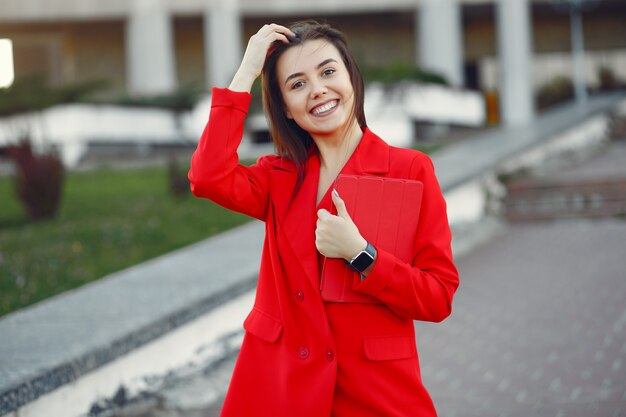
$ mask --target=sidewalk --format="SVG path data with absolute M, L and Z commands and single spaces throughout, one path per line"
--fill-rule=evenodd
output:
M 626 287 L 624 238 L 626 234 L 626 222 L 622 220 L 570 220 L 548 224 L 517 225 L 458 262 L 462 283 L 455 300 L 453 315 L 440 325 L 417 323 L 416 328 L 424 381 L 433 396 L 441 417 L 530 417 L 534 416 L 587 417 L 626 416 Z
M 416 324 L 424 381 L 432 394 L 441 417 L 506 416 L 510 417 L 555 416 L 565 417 L 626 416 L 626 218 L 583 219 L 509 225 L 505 232 L 458 261 L 462 284 L 456 296 L 453 315 L 440 326 L 421 323 Z M 598 154 L 583 162 L 553 161 L 530 175 L 536 178 L 544 177 L 589 180 L 625 177 L 626 140 L 612 142 Z

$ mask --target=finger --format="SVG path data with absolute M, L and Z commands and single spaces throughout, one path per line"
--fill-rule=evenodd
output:
M 267 50 L 268 55 L 278 46 L 278 42 L 286 43 L 287 44 L 290 42 L 288 38 L 284 35 L 276 33 L 272 33 L 274 34 L 269 35 L 267 39 L 269 43 Z
M 288 28 L 284 26 L 277 24 L 274 23 L 267 25 L 270 29 L 276 31 L 287 34 L 290 36 L 296 36 L 294 32 L 293 32 Z
M 268 33 L 263 33 L 259 32 L 256 36 L 255 40 L 256 40 L 255 44 L 262 48 L 270 48 L 275 41 L 279 41 L 287 43 L 289 42 L 287 35 L 277 32 L 273 31 Z M 252 37 L 249 41 L 253 41 Z
M 332 199 L 334 204 L 337 209 L 337 214 L 339 217 L 346 218 L 350 218 L 346 208 L 345 203 L 341 198 L 336 190 L 337 189 L 333 189 L 332 194 Z
M 327 219 L 332 216 L 326 209 L 321 209 L 317 211 L 318 217 L 319 220 L 323 220 Z
M 275 33 L 274 40 L 275 41 L 281 41 L 285 43 L 289 43 L 290 42 L 288 38 L 283 34 L 279 33 Z
M 316 249 L 324 256 L 326 256 L 325 248 L 323 246 L 317 239 L 315 243 L 316 245 Z
M 320 252 L 324 249 L 325 249 L 322 235 L 316 229 L 315 238 L 315 243 L 316 247 Z
M 290 36 L 295 37 L 296 35 L 287 27 L 275 24 L 267 24 L 262 27 L 257 33 L 261 36 L 266 36 L 273 33 L 278 33 L 282 34 L 286 36 Z

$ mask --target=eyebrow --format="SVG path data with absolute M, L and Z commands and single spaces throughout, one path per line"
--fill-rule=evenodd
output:
M 319 64 L 317 65 L 316 69 L 319 69 L 324 66 L 331 62 L 337 62 L 334 58 L 330 58 L 323 61 Z M 300 72 L 296 73 L 294 73 L 288 76 L 285 81 L 284 83 L 287 84 L 291 79 L 304 75 L 304 73 Z

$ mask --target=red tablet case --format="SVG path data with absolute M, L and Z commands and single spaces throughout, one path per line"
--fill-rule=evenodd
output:
M 347 210 L 363 237 L 377 248 L 390 252 L 403 261 L 411 263 L 418 224 L 423 188 L 423 184 L 419 181 L 368 176 L 361 176 L 340 174 L 337 179 L 335 187 L 346 205 Z M 360 275 L 349 267 L 342 258 L 325 258 L 322 270 L 320 287 L 322 299 L 326 301 L 339 302 L 380 303 L 373 297 L 353 290 L 353 286 L 360 282 Z M 333 214 L 337 213 L 333 205 Z

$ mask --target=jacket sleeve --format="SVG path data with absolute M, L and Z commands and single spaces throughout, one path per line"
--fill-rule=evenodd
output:
M 447 219 L 446 204 L 436 178 L 433 165 L 429 157 L 420 153 L 414 160 L 411 167 L 411 178 L 422 181 L 424 186 L 417 235 L 413 251 L 414 255 L 411 264 L 404 262 L 391 253 L 377 248 L 377 256 L 372 270 L 364 280 L 356 285 L 355 289 L 366 293 L 379 299 L 398 315 L 416 320 L 440 322 L 451 313 L 452 299 L 459 282 L 458 273 L 453 261 L 451 249 L 451 233 Z
M 254 165 L 246 166 L 239 163 L 237 149 L 242 139 L 245 119 L 251 98 L 249 93 L 231 91 L 227 89 L 213 88 L 210 116 L 192 158 L 188 176 L 192 192 L 195 196 L 209 199 L 224 207 L 265 221 L 268 202 L 268 174 L 264 166 L 268 157 L 261 157 Z

